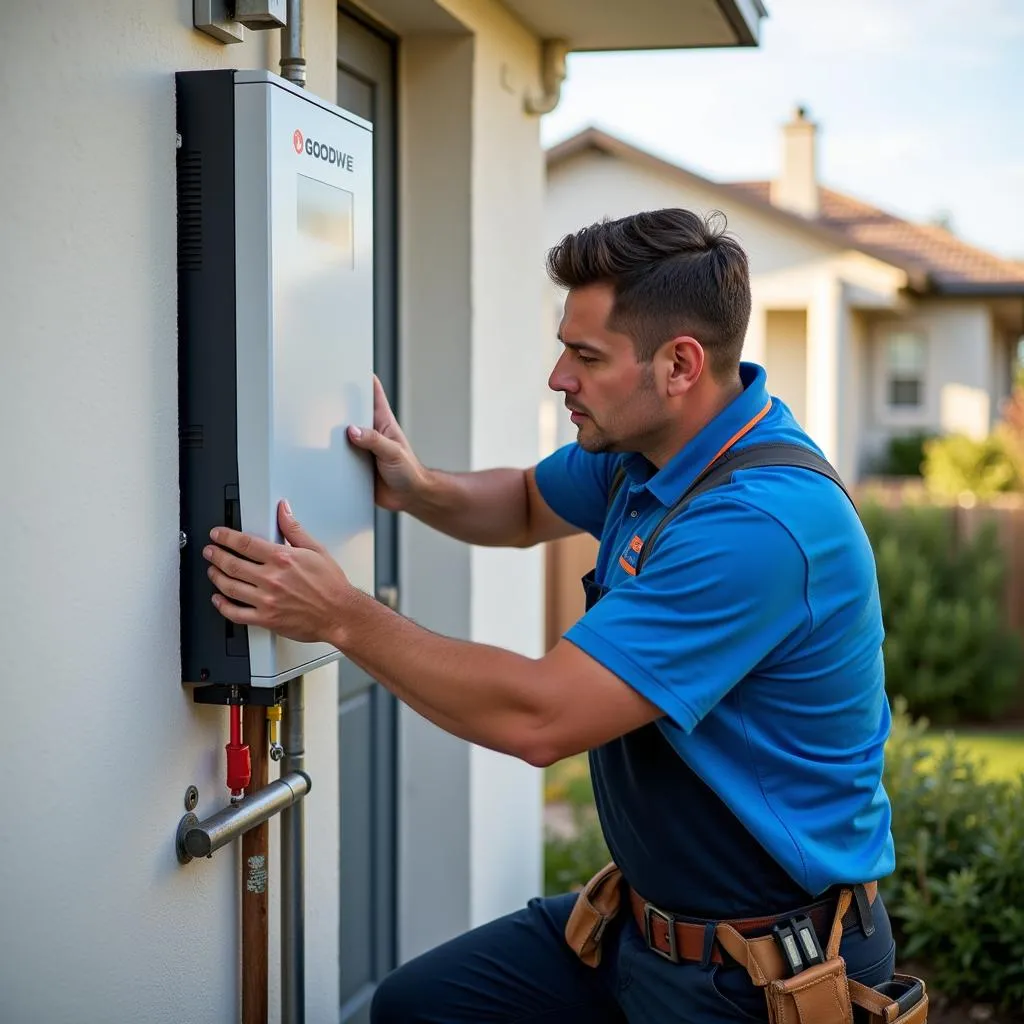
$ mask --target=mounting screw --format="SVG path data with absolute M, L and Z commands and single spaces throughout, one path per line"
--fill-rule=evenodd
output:
M 194 811 L 198 804 L 199 800 L 199 791 L 195 785 L 189 785 L 186 791 L 184 799 L 184 804 L 186 811 L 190 812 Z
M 183 531 L 179 531 L 179 550 L 183 549 L 187 543 L 187 534 Z
M 281 760 L 286 755 L 283 747 L 280 743 L 275 743 L 270 745 L 269 753 L 272 760 L 276 762 Z
M 180 149 L 182 147 L 183 143 L 182 135 L 180 133 L 176 133 L 176 149 Z

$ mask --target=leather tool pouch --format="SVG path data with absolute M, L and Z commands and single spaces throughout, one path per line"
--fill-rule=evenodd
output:
M 622 901 L 622 874 L 614 863 L 609 863 L 587 882 L 577 898 L 565 929 L 565 940 L 582 962 L 595 968 L 600 962 L 602 938 L 608 925 L 620 912 Z
M 835 957 L 818 965 L 811 967 L 792 977 L 773 981 L 766 986 L 769 1020 L 773 1024 L 853 1024 L 853 1014 L 844 959 Z
M 755 984 L 765 984 L 770 1024 L 882 1024 L 927 1024 L 928 1000 L 924 982 L 908 975 L 895 975 L 893 980 L 872 988 L 847 979 L 845 961 L 839 955 L 844 916 L 853 898 L 852 890 L 842 890 L 824 956 L 824 962 L 783 979 L 775 972 L 768 974 L 756 965 L 748 947 L 747 967 Z
M 892 981 L 870 988 L 855 981 L 849 981 L 850 992 L 855 1008 L 854 1024 L 926 1024 L 929 1002 L 925 983 L 920 979 L 909 975 L 895 974 Z

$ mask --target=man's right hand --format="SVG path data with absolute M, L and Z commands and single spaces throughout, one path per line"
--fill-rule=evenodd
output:
M 425 483 L 426 472 L 414 453 L 395 417 L 379 379 L 374 375 L 374 420 L 372 428 L 349 427 L 348 435 L 352 444 L 373 454 L 376 466 L 375 499 L 378 505 L 390 511 L 402 511 L 407 509 L 414 499 L 417 489 Z
M 375 499 L 378 506 L 391 511 L 408 513 L 432 528 L 467 543 L 489 546 L 524 547 L 579 532 L 578 528 L 559 518 L 546 504 L 537 487 L 533 470 L 506 468 L 460 473 L 428 469 L 419 462 L 393 414 L 379 379 L 374 376 L 374 422 L 372 428 L 351 426 L 347 433 L 352 444 L 373 454 L 376 466 Z

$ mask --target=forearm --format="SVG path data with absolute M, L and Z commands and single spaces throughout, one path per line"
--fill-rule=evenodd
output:
M 426 630 L 361 593 L 353 592 L 346 607 L 345 624 L 330 640 L 336 647 L 405 703 L 444 730 L 479 745 L 534 762 L 541 725 L 548 717 L 544 685 L 537 661 L 503 649 L 443 637 Z
M 450 473 L 437 470 L 426 470 L 424 481 L 406 507 L 407 512 L 433 528 L 466 543 L 487 546 L 526 546 L 529 538 L 529 503 L 526 476 L 524 470 L 503 468 L 469 473 Z

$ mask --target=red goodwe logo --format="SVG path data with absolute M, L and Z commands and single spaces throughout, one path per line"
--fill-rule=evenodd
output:
M 305 137 L 301 131 L 297 129 L 293 132 L 293 145 L 297 154 L 305 154 L 313 158 L 338 167 L 345 171 L 354 172 L 354 156 L 313 138 Z

